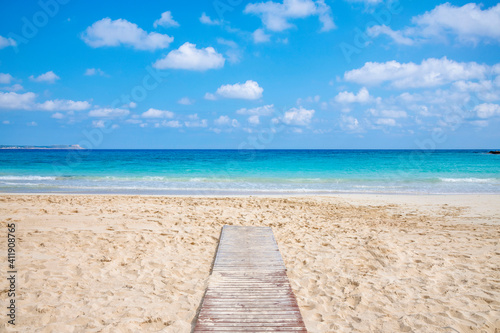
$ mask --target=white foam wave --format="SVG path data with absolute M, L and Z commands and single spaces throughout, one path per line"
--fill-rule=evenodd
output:
M 493 178 L 441 178 L 439 179 L 443 182 L 462 183 L 496 183 L 500 180 Z
M 7 180 L 11 181 L 20 180 L 54 180 L 58 179 L 56 177 L 42 176 L 35 176 L 29 175 L 31 176 L 0 176 L 0 180 Z

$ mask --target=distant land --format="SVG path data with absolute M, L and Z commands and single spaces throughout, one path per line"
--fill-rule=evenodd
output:
M 78 145 L 61 145 L 41 146 L 22 146 L 4 145 L 0 145 L 0 149 L 59 149 L 78 150 L 85 149 Z

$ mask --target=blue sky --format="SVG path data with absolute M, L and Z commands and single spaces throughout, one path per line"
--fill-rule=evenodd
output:
M 43 0 L 26 2 L 2 2 L 0 14 L 0 145 L 25 145 L 80 144 L 88 148 L 259 148 L 418 148 L 435 149 L 458 148 L 498 148 L 500 136 L 500 6 L 497 2 L 470 3 L 465 1 L 439 2 L 431 1 L 338 0 L 293 0 L 260 2 L 239 0 L 185 1 L 106 1 Z

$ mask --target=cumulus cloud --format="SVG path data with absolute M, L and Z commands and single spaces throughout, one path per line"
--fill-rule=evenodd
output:
M 274 112 L 274 106 L 272 103 L 271 105 L 267 105 L 250 109 L 244 108 L 237 110 L 236 113 L 242 115 L 247 115 L 249 116 L 248 121 L 250 124 L 257 125 L 260 123 L 260 117 L 263 116 L 269 116 L 273 114 Z
M 387 126 L 396 126 L 396 122 L 395 119 L 389 118 L 378 118 L 380 119 L 376 119 L 374 123 L 378 125 Z
M 414 40 L 403 35 L 403 32 L 399 31 L 395 31 L 393 30 L 389 27 L 385 25 L 377 25 L 371 27 L 367 29 L 367 34 L 372 37 L 377 37 L 380 35 L 386 35 L 393 39 L 397 44 L 408 45 L 412 45 L 414 44 Z
M 392 118 L 406 118 L 407 116 L 407 112 L 400 110 L 387 110 L 385 109 L 381 110 L 373 109 L 373 108 L 368 110 L 368 111 L 371 115 L 379 117 Z
M 263 90 L 258 83 L 252 80 L 248 80 L 242 84 L 240 83 L 223 85 L 217 89 L 216 94 L 220 96 L 225 98 L 242 99 L 254 100 L 262 97 Z
M 174 117 L 174 113 L 170 111 L 164 110 L 160 110 L 152 108 L 150 108 L 150 109 L 143 113 L 142 114 L 141 116 L 144 118 L 172 118 Z
M 23 94 L 19 94 L 14 92 L 7 92 L 9 93 L 0 92 L 0 109 L 11 109 L 26 110 L 30 110 L 33 106 L 36 96 L 33 92 L 28 92 Z
M 64 114 L 57 112 L 58 113 L 54 113 L 51 117 L 51 118 L 58 119 L 62 119 L 64 118 Z
M 480 118 L 489 118 L 495 116 L 500 115 L 500 105 L 496 104 L 488 103 L 482 103 L 484 104 L 477 105 L 474 109 L 474 110 Z
M 6 73 L 0 73 L 0 84 L 10 84 L 13 78 L 10 74 Z
M 87 68 L 84 74 L 86 76 L 93 76 L 97 75 L 102 76 L 107 76 L 105 72 L 98 68 Z
M 335 96 L 335 101 L 339 103 L 345 103 L 343 104 L 352 103 L 366 103 L 370 102 L 373 98 L 370 95 L 368 90 L 364 87 L 357 93 L 359 94 L 355 94 L 351 92 L 344 91 Z
M 214 20 L 209 17 L 204 11 L 199 19 L 201 23 L 208 25 L 221 25 L 222 23 L 222 21 L 218 20 Z
M 292 108 L 285 112 L 283 116 L 278 120 L 288 125 L 297 126 L 308 126 L 310 123 L 315 112 L 315 110 L 307 110 L 301 106 L 298 108 Z
M 184 105 L 190 105 L 194 104 L 195 101 L 188 98 L 188 97 L 184 97 L 180 99 L 176 102 L 179 104 Z
M 228 116 L 220 116 L 220 117 L 214 120 L 214 124 L 218 126 L 226 126 L 239 127 L 239 123 L 236 119 L 232 119 Z
M 208 123 L 209 122 L 205 119 L 199 119 L 198 114 L 188 115 L 189 121 L 185 121 L 184 124 L 187 127 L 207 127 Z
M 212 47 L 197 49 L 195 44 L 193 44 L 186 42 L 176 50 L 169 52 L 167 56 L 157 61 L 152 66 L 159 69 L 181 69 L 199 71 L 204 71 L 210 69 L 218 69 L 223 67 L 226 59 Z
M 359 3 L 364 3 L 366 5 L 373 5 L 378 4 L 384 1 L 382 0 L 347 0 L 348 2 Z
M 10 91 L 14 92 L 19 91 L 24 89 L 22 85 L 18 84 L 15 84 L 11 86 L 0 87 L 0 89 L 8 91 Z
M 138 50 L 154 50 L 167 48 L 174 39 L 174 38 L 167 35 L 154 32 L 148 33 L 135 24 L 123 19 L 112 20 L 109 18 L 105 18 L 96 22 L 86 29 L 82 35 L 82 38 L 86 44 L 94 48 L 110 46 L 128 46 Z
M 56 75 L 53 71 L 49 71 L 36 77 L 32 75 L 28 78 L 32 81 L 37 82 L 44 82 L 52 84 L 56 82 L 55 81 L 60 79 L 60 77 Z
M 269 42 L 270 40 L 270 35 L 266 34 L 263 29 L 256 29 L 252 34 L 253 39 L 255 43 L 262 43 Z
M 2 49 L 11 46 L 11 47 L 15 47 L 17 44 L 14 39 L 10 38 L 6 38 L 2 36 L 0 36 L 0 49 Z
M 345 72 L 344 77 L 346 81 L 369 85 L 379 85 L 385 82 L 389 82 L 393 87 L 400 88 L 410 88 L 433 87 L 446 84 L 460 80 L 483 79 L 487 73 L 492 69 L 488 66 L 479 64 L 475 62 L 457 62 L 444 57 L 440 59 L 431 58 L 423 60 L 420 65 L 412 62 L 406 63 L 400 63 L 394 60 L 383 63 L 373 62 L 368 62 L 361 68 Z
M 103 128 L 105 127 L 105 123 L 104 120 L 97 120 L 92 121 L 92 127 L 97 128 Z
M 163 127 L 174 128 L 178 128 L 182 127 L 182 124 L 180 122 L 176 120 L 171 120 L 169 121 L 165 120 L 164 120 L 160 123 L 155 123 L 155 127 Z
M 408 27 L 400 31 L 396 31 L 384 26 L 375 26 L 367 30 L 369 35 L 376 36 L 383 34 L 387 35 L 393 39 L 396 43 L 410 45 L 415 41 L 441 40 L 447 36 L 454 36 L 459 43 L 477 43 L 481 41 L 488 42 L 493 41 L 500 42 L 500 3 L 487 9 L 482 9 L 480 4 L 470 3 L 464 5 L 460 7 L 451 5 L 450 3 L 445 3 L 435 7 L 434 9 L 423 14 L 412 18 L 413 26 Z
M 95 109 L 90 111 L 89 114 L 90 117 L 101 117 L 106 118 L 119 117 L 126 116 L 130 113 L 129 110 L 125 109 L 115 108 L 98 108 L 100 109 Z
M 52 100 L 48 100 L 42 103 L 35 103 L 36 95 L 32 92 L 21 94 L 14 92 L 7 92 L 9 93 L 0 92 L 0 109 L 32 110 L 51 111 L 79 111 L 88 109 L 92 106 L 89 102 L 85 101 L 59 100 L 61 99 Z
M 35 108 L 40 110 L 47 111 L 80 111 L 88 109 L 92 106 L 88 101 L 83 101 L 61 100 L 57 99 L 55 100 L 49 100 L 35 106 Z
M 155 28 L 159 26 L 166 27 L 178 27 L 180 26 L 179 23 L 174 20 L 172 15 L 170 11 L 165 11 L 167 12 L 162 13 L 160 19 L 156 20 L 153 25 Z
M 340 125 L 340 127 L 344 130 L 351 132 L 358 132 L 362 131 L 362 127 L 357 118 L 350 116 L 348 116 L 342 115 Z
M 331 16 L 331 10 L 329 6 L 325 4 L 324 0 L 319 0 L 315 1 L 309 0 L 284 0 L 283 3 L 270 1 L 261 3 L 256 3 L 248 4 L 245 9 L 244 12 L 248 14 L 254 14 L 260 17 L 265 27 L 272 31 L 284 31 L 295 26 L 288 21 L 293 19 L 306 18 L 310 16 L 317 16 L 322 25 L 321 31 L 328 31 L 336 27 Z
M 213 101 L 217 99 L 217 98 L 214 94 L 210 93 L 207 92 L 204 96 L 204 99 L 208 100 L 212 100 Z
M 247 115 L 268 116 L 272 114 L 273 114 L 274 110 L 274 106 L 275 105 L 271 104 L 270 105 L 266 105 L 259 107 L 249 109 L 245 108 L 242 108 L 236 111 L 237 114 L 243 115 Z
M 242 53 L 237 43 L 233 41 L 224 39 L 222 38 L 217 38 L 217 42 L 222 45 L 228 46 L 229 48 L 225 53 L 226 56 L 228 61 L 233 64 L 236 63 L 240 62 L 242 55 Z

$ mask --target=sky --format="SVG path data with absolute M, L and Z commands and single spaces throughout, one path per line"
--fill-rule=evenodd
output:
M 475 149 L 499 149 L 500 143 L 500 4 L 492 1 L 477 3 L 462 1 L 314 0 L 251 1 L 237 0 L 183 1 L 111 1 L 42 0 L 38 1 L 2 1 L 0 13 L 0 145 L 79 145 L 93 149 Z

